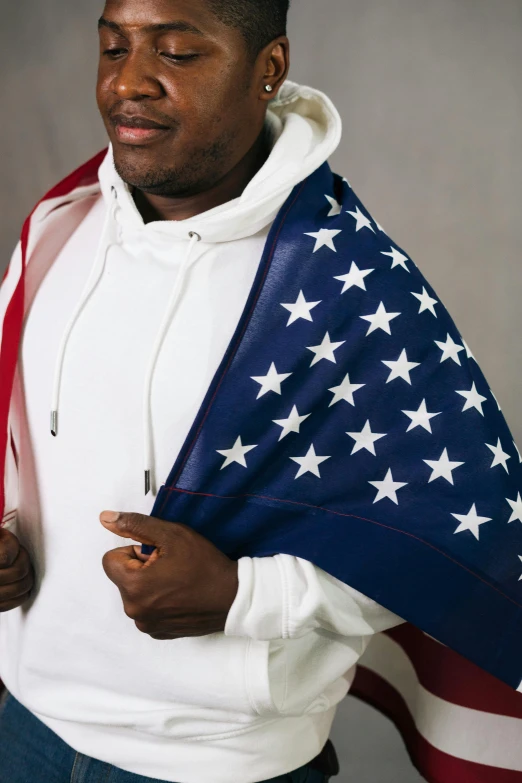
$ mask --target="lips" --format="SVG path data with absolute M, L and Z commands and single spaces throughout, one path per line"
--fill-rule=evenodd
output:
M 147 117 L 140 115 L 117 114 L 111 117 L 111 121 L 115 129 L 116 135 L 119 141 L 123 143 L 138 145 L 150 142 L 155 140 L 171 130 L 170 127 L 159 123 Z

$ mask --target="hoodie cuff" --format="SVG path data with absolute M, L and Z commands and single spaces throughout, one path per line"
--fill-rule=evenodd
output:
M 287 598 L 284 579 L 276 556 L 257 558 L 243 557 L 238 560 L 238 591 L 228 614 L 224 630 L 225 636 L 239 636 L 262 640 L 273 640 L 288 638 L 287 629 Z

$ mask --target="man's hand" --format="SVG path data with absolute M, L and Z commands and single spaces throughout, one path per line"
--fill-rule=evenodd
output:
M 139 547 L 132 545 L 111 550 L 103 556 L 102 565 L 107 576 L 120 590 L 126 615 L 135 621 L 136 628 L 155 639 L 162 640 L 193 636 L 200 636 L 223 631 L 228 613 L 237 593 L 238 585 L 238 573 L 237 562 L 230 559 L 208 540 L 187 526 L 135 513 L 120 513 L 117 520 L 110 521 L 118 512 L 103 511 L 99 519 L 107 529 L 117 535 L 157 547 L 151 555 L 142 555 Z
M 27 551 L 20 543 L 17 537 L 7 529 L 1 527 L 0 532 L 0 612 L 5 612 L 18 607 L 29 599 L 31 590 L 34 584 L 34 570 Z

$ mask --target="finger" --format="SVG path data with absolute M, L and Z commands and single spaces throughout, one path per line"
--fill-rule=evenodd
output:
M 106 552 L 102 559 L 102 565 L 106 574 L 111 581 L 118 585 L 123 584 L 128 574 L 138 571 L 146 565 L 136 558 L 133 545 L 119 548 Z
M 12 533 L 4 528 L 0 528 L 0 569 L 9 568 L 16 559 L 20 550 L 20 544 L 18 538 Z
M 100 522 L 108 529 L 122 537 L 126 537 L 139 542 L 157 547 L 166 542 L 172 536 L 175 531 L 176 523 L 167 522 L 156 518 L 136 513 L 128 512 L 113 512 L 105 511 L 100 514 Z
M 141 547 L 135 546 L 133 546 L 134 553 L 137 558 L 143 562 L 147 562 L 150 559 L 151 555 L 142 553 L 141 551 Z
M 0 568 L 0 585 L 10 584 L 26 576 L 32 570 L 32 566 L 28 552 L 24 547 L 19 545 L 19 549 L 13 564 L 6 568 Z
M 5 603 L 0 603 L 0 613 L 6 612 L 18 607 L 24 604 L 28 600 L 32 597 L 31 590 L 25 594 Z
M 4 585 L 0 587 L 0 604 L 3 603 L 8 602 L 23 595 L 31 590 L 34 584 L 33 573 L 25 575 L 25 577 L 8 585 Z

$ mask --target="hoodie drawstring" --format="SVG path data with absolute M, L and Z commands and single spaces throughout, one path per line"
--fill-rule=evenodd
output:
M 86 303 L 100 280 L 104 270 L 108 251 L 111 245 L 111 231 L 118 206 L 116 189 L 112 187 L 113 202 L 106 215 L 98 249 L 91 272 L 77 306 L 64 332 L 58 353 L 55 370 L 51 406 L 51 432 L 53 436 L 57 436 L 59 397 L 63 365 L 67 343 L 78 318 Z
M 144 384 L 143 405 L 144 455 L 145 481 L 145 496 L 150 491 L 153 462 L 151 412 L 151 392 L 154 369 L 171 320 L 179 302 L 185 280 L 192 258 L 192 253 L 196 243 L 202 239 L 196 232 L 189 232 L 190 239 L 186 254 L 181 266 L 158 333 L 154 345 Z M 80 314 L 101 278 L 103 274 L 109 249 L 113 243 L 111 234 L 118 206 L 116 189 L 112 186 L 113 203 L 107 213 L 93 267 L 77 306 L 65 330 L 60 346 L 56 362 L 51 405 L 51 434 L 56 437 L 58 433 L 58 421 L 59 399 L 65 352 L 70 336 Z
M 196 244 L 201 238 L 196 232 L 189 232 L 190 240 L 187 251 L 176 280 L 161 326 L 157 335 L 144 384 L 143 405 L 144 456 L 145 478 L 145 496 L 150 491 L 151 483 L 151 475 L 153 458 L 152 453 L 151 399 L 151 391 L 154 368 L 170 322 L 180 299 L 184 282 L 191 260 L 192 252 Z

